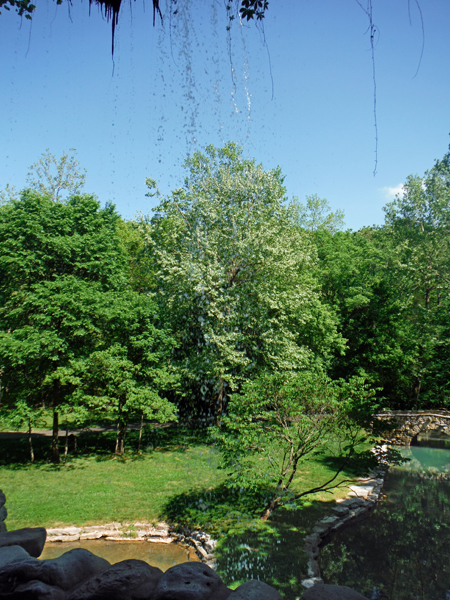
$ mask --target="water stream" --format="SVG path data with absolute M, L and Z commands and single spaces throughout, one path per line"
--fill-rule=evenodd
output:
M 399 467 L 390 468 L 383 489 L 385 498 L 380 501 L 374 513 L 364 521 L 353 525 L 335 536 L 322 551 L 320 557 L 321 572 L 326 583 L 350 586 L 371 600 L 450 600 L 450 439 L 428 435 L 419 437 L 418 445 L 399 449 L 409 462 Z

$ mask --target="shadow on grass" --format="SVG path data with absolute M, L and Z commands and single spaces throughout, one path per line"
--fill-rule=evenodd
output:
M 197 528 L 209 532 L 219 540 L 215 553 L 218 574 L 222 577 L 226 584 L 233 588 L 250 579 L 258 579 L 271 585 L 281 592 L 288 600 L 293 600 L 300 597 L 304 591 L 300 581 L 307 576 L 307 567 L 308 557 L 303 549 L 305 536 L 309 534 L 318 519 L 329 513 L 334 502 L 304 501 L 294 509 L 283 508 L 275 511 L 267 522 L 261 521 L 260 516 L 270 494 L 270 490 L 262 487 L 253 492 L 228 488 L 225 483 L 215 488 L 204 490 L 195 490 L 175 496 L 167 504 L 161 516 L 180 528 Z
M 87 431 L 75 436 L 69 435 L 67 463 L 64 465 L 64 455 L 65 437 L 59 437 L 59 447 L 61 458 L 61 464 L 51 465 L 51 453 L 52 439 L 48 436 L 41 436 L 33 438 L 33 447 L 35 459 L 34 464 L 38 466 L 46 465 L 50 468 L 57 469 L 64 469 L 84 468 L 82 464 L 76 464 L 77 458 L 88 458 L 98 461 L 107 461 L 114 457 L 116 435 L 115 431 L 101 432 L 91 432 Z M 210 440 L 206 429 L 195 429 L 187 427 L 179 428 L 160 428 L 145 426 L 139 445 L 139 431 L 128 431 L 125 440 L 125 453 L 123 457 L 116 457 L 117 460 L 145 460 L 150 453 L 157 452 L 185 451 L 190 447 L 199 444 L 209 444 Z M 26 437 L 14 439 L 0 438 L 0 466 L 12 469 L 23 469 L 31 466 L 29 442 Z
M 356 477 L 366 476 L 370 470 L 376 468 L 378 464 L 375 455 L 369 450 L 368 450 L 357 453 L 347 461 L 341 472 L 342 476 L 353 478 Z M 325 455 L 315 457 L 315 460 L 334 471 L 338 470 L 342 464 L 343 458 Z

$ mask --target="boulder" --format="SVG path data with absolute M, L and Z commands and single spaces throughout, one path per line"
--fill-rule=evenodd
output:
M 249 580 L 240 586 L 229 596 L 228 600 L 283 600 L 283 598 L 277 590 L 267 584 L 257 580 Z
M 305 592 L 301 597 L 301 600 L 366 600 L 368 599 L 347 586 L 342 586 L 326 584 L 316 584 Z
M 72 550 L 55 559 L 40 561 L 34 558 L 25 559 L 21 558 L 12 561 L 0 568 L 0 598 L 4 595 L 13 593 L 17 587 L 31 581 L 39 581 L 48 585 L 57 587 L 67 591 L 110 566 L 109 562 L 82 548 Z
M 221 587 L 217 590 L 210 596 L 209 600 L 227 600 L 233 591 L 229 588 L 224 586 L 225 587 Z
M 0 507 L 1 507 L 5 504 L 6 500 L 6 498 L 1 489 L 0 492 Z
M 58 558 L 41 561 L 42 564 L 41 575 L 38 579 L 51 585 L 55 585 L 64 590 L 70 590 L 76 585 L 90 578 L 111 566 L 108 561 L 95 555 L 86 549 L 76 548 L 65 553 Z
M 46 539 L 46 530 L 43 528 L 26 528 L 13 531 L 0 533 L 0 547 L 11 546 L 20 546 L 26 550 L 30 556 L 37 558 L 41 555 Z
M 150 566 L 146 562 L 138 560 L 131 559 L 117 563 L 88 580 L 71 593 L 68 600 L 146 600 L 150 598 L 153 590 L 164 573 L 159 568 Z
M 4 522 L 2 521 L 0 521 L 0 533 L 4 533 L 7 532 L 7 528 Z
M 0 509 L 0 521 L 4 521 L 7 517 L 7 510 L 6 506 L 3 505 Z
M 8 546 L 0 548 L 0 568 L 8 563 L 13 561 L 17 559 L 27 559 L 31 557 L 26 550 L 20 546 Z
M 165 572 L 159 581 L 152 595 L 152 600 L 207 600 L 218 592 L 223 588 L 227 589 L 220 577 L 211 569 L 206 564 L 195 562 L 189 562 L 172 567 Z
M 47 585 L 40 581 L 34 580 L 36 581 L 30 581 L 25 584 L 17 586 L 11 595 L 1 596 L 7 600 L 10 598 L 13 600 L 65 600 L 66 596 L 65 592 L 59 588 Z

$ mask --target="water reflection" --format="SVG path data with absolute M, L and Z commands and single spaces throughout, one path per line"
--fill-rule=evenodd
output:
M 165 571 L 174 565 L 190 561 L 199 561 L 194 549 L 175 544 L 124 541 L 86 540 L 81 541 L 69 542 L 54 542 L 46 543 L 40 559 L 51 559 L 56 558 L 66 552 L 75 548 L 84 548 L 101 557 L 106 559 L 112 564 L 125 560 L 132 559 L 142 560 Z
M 402 453 L 411 460 L 401 468 L 393 468 L 389 471 L 383 492 L 387 495 L 371 517 L 335 536 L 331 542 L 321 553 L 321 569 L 325 582 L 350 586 L 372 600 L 449 600 L 450 593 L 450 450 L 415 446 L 402 449 Z

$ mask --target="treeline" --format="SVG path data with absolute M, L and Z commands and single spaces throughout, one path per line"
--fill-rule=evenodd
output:
M 288 203 L 280 169 L 266 171 L 254 161 L 244 159 L 239 148 L 230 143 L 221 149 L 210 147 L 188 160 L 185 184 L 167 197 L 161 196 L 154 181 L 148 179 L 149 194 L 160 201 L 153 214 L 125 223 L 110 204 L 102 208 L 95 197 L 79 193 L 79 179 L 66 155 L 56 179 L 34 181 L 18 195 L 11 193 L 0 207 L 0 401 L 4 418 L 18 427 L 36 428 L 44 410 L 52 409 L 54 417 L 53 460 L 59 460 L 57 437 L 60 421 L 83 422 L 93 413 L 115 415 L 118 424 L 116 452 L 123 452 L 126 427 L 133 420 L 147 419 L 166 422 L 182 415 L 199 418 L 213 417 L 218 425 L 226 415 L 231 394 L 241 392 L 252 381 L 280 373 L 300 374 L 330 381 L 359 381 L 377 391 L 378 406 L 400 409 L 446 406 L 449 402 L 450 338 L 450 153 L 422 177 L 412 176 L 405 183 L 403 195 L 386 206 L 386 224 L 354 232 L 342 230 L 342 213 L 331 214 L 327 202 L 313 195 L 304 206 L 295 200 Z M 64 186 L 69 193 L 64 200 L 58 196 Z

